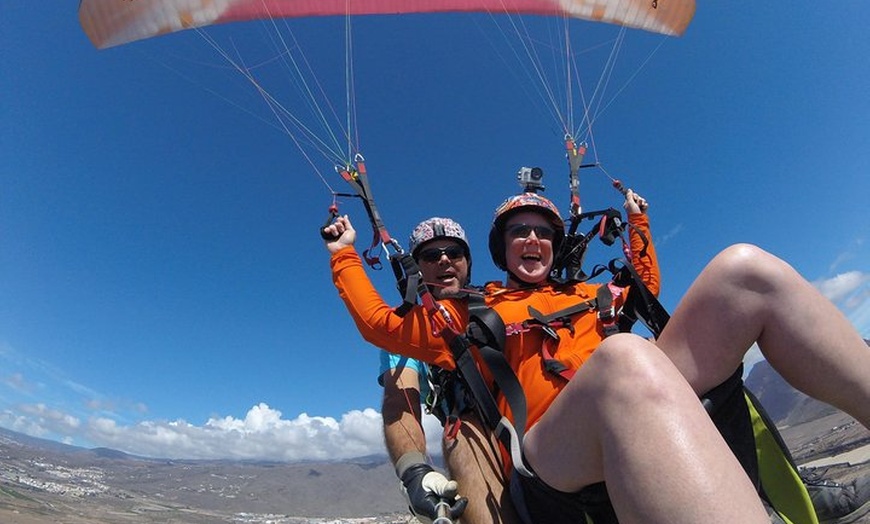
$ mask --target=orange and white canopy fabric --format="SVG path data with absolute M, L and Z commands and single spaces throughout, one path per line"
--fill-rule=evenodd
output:
M 81 0 L 79 10 L 80 22 L 86 33 L 97 48 L 105 48 L 172 32 L 215 24 L 258 19 L 338 15 L 391 14 L 435 12 L 476 12 L 529 14 L 561 16 L 604 22 L 675 36 L 683 34 L 695 11 L 695 0 Z

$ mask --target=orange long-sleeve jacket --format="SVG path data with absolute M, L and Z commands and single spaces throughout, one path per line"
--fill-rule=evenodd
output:
M 382 298 L 370 281 L 355 250 L 349 247 L 332 254 L 331 263 L 334 284 L 364 339 L 382 349 L 450 369 L 455 367 L 452 354 L 444 339 L 433 334 L 426 311 L 418 305 L 401 318 Z M 504 355 L 523 387 L 527 404 L 527 424 L 530 428 L 543 414 L 567 382 L 564 379 L 544 369 L 542 350 L 547 335 L 540 329 L 529 329 L 506 336 Z M 507 325 L 520 323 L 529 319 L 529 306 L 547 315 L 595 298 L 599 284 L 581 283 L 566 285 L 548 285 L 527 289 L 509 289 L 495 283 L 486 285 L 485 304 L 495 310 Z M 603 328 L 594 309 L 571 317 L 571 328 L 557 328 L 559 340 L 551 355 L 572 369 L 580 368 L 604 338 Z M 644 250 L 642 238 L 632 229 L 630 239 L 633 265 L 651 292 L 658 295 L 660 274 L 654 247 L 651 240 Z M 445 299 L 440 302 L 460 328 L 465 328 L 468 318 L 467 307 L 461 299 Z M 629 222 L 650 240 L 648 216 L 641 214 L 629 215 Z M 506 399 L 499 395 L 498 404 L 501 412 L 510 416 Z M 614 305 L 618 309 L 624 302 L 625 292 L 614 296 Z M 485 367 L 478 363 L 485 378 L 491 383 L 491 378 Z

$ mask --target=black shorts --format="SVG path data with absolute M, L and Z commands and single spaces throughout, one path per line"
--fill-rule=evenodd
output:
M 537 477 L 527 477 L 514 470 L 510 480 L 510 488 L 512 500 L 519 515 L 525 524 L 585 524 L 587 515 L 594 524 L 614 524 L 618 522 L 612 506 L 604 482 L 590 485 L 576 492 L 571 493 L 563 492 L 549 486 Z

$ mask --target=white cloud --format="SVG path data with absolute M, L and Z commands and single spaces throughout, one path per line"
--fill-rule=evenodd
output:
M 40 403 L 20 405 L 16 411 L 5 409 L 0 415 L 0 426 L 32 436 L 43 438 L 51 438 L 55 435 L 77 435 L 81 429 L 81 421 L 74 416 L 52 408 Z
M 35 437 L 44 437 L 50 432 L 38 423 L 36 419 L 23 415 L 19 414 L 7 409 L 0 413 L 0 425 L 6 428 Z
M 20 407 L 21 412 L 29 416 L 37 421 L 39 425 L 46 428 L 50 431 L 62 432 L 75 431 L 81 426 L 81 421 L 76 417 L 58 410 L 50 408 L 44 404 L 39 403 L 37 404 L 27 404 Z
M 167 421 L 145 421 L 130 425 L 120 425 L 115 420 L 104 417 L 96 417 L 89 420 L 77 431 L 77 436 L 96 446 L 113 448 L 132 454 L 153 457 L 181 459 L 231 459 L 291 461 L 345 459 L 384 452 L 381 414 L 370 408 L 350 411 L 337 420 L 331 417 L 316 417 L 303 413 L 294 419 L 284 419 L 281 412 L 261 403 L 252 407 L 243 418 L 225 417 L 208 419 L 201 427 L 183 420 Z
M 814 282 L 814 284 L 822 294 L 840 307 L 858 331 L 866 338 L 870 337 L 870 273 L 858 271 L 850 271 L 831 278 Z
M 422 422 L 427 442 L 427 450 L 429 455 L 442 455 L 442 444 L 443 428 L 439 420 L 434 415 L 426 414 L 424 410 Z
M 814 284 L 825 297 L 834 302 L 839 302 L 845 299 L 855 292 L 861 289 L 866 283 L 870 282 L 870 275 L 857 271 L 852 271 L 840 274 L 828 279 L 815 282 Z
M 847 313 L 849 319 L 865 339 L 870 339 L 870 288 L 859 296 L 854 297 L 849 303 Z
M 199 425 L 183 420 L 142 420 L 148 408 L 143 404 L 125 400 L 108 398 L 82 384 L 67 378 L 64 374 L 42 361 L 25 357 L 0 341 L 0 360 L 11 364 L 8 368 L 23 367 L 59 386 L 60 393 L 39 398 L 39 403 L 11 397 L 3 399 L 0 426 L 33 436 L 90 447 L 108 447 L 137 455 L 162 458 L 275 460 L 288 461 L 341 459 L 385 453 L 381 414 L 371 408 L 349 411 L 338 419 L 301 413 L 295 419 L 285 419 L 281 412 L 263 403 L 252 406 L 240 419 L 233 416 L 213 417 Z M 8 369 L 0 379 L 0 387 L 11 393 L 25 393 L 40 389 L 38 384 L 23 373 Z M 440 429 L 436 423 L 434 427 L 426 426 L 436 445 L 433 450 L 440 452 Z

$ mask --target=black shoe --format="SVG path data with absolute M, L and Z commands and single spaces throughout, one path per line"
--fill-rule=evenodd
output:
M 870 478 L 863 478 L 857 479 L 847 484 L 842 484 L 823 478 L 824 468 L 820 471 L 813 469 L 801 471 L 801 476 L 805 483 L 819 520 L 820 524 L 854 524 L 870 522 Z

